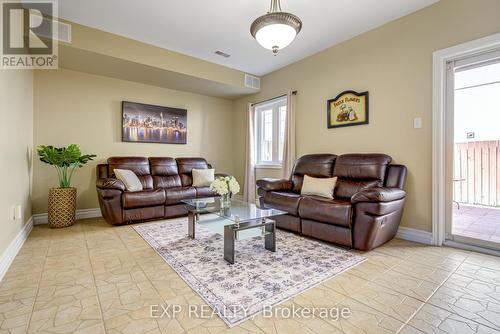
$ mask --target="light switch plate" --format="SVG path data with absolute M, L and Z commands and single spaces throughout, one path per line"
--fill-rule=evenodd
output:
M 422 118 L 421 118 L 417 117 L 419 118 L 414 118 L 413 125 L 414 129 L 421 129 L 422 127 Z

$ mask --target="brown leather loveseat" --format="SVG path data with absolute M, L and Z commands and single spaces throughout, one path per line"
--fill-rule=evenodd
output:
M 187 214 L 186 206 L 180 200 L 214 196 L 213 192 L 207 187 L 192 187 L 192 169 L 206 169 L 211 167 L 204 158 L 184 158 L 154 157 L 150 158 L 142 157 L 112 157 L 107 160 L 108 164 L 98 164 L 97 169 L 97 178 L 96 185 L 99 203 L 103 216 L 108 223 L 115 225 L 141 221 L 182 216 Z M 126 169 L 131 170 L 137 175 L 145 190 L 136 192 L 129 192 L 125 190 L 125 185 L 119 180 L 115 178 L 114 169 Z
M 308 236 L 361 250 L 370 250 L 392 239 L 397 232 L 402 215 L 406 194 L 403 189 L 405 184 L 407 171 L 406 166 L 391 164 L 391 157 L 383 154 L 347 154 L 338 156 L 331 154 L 313 154 L 304 156 L 297 160 L 290 179 L 262 179 L 257 181 L 259 199 L 261 206 L 287 211 L 287 215 L 275 217 L 278 227 Z M 337 176 L 338 178 L 334 191 L 334 199 L 300 194 L 304 175 L 322 178 Z

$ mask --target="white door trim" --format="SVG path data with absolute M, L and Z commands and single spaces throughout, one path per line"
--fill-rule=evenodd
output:
M 437 51 L 433 52 L 433 136 L 432 143 L 433 147 L 432 160 L 432 189 L 433 193 L 432 200 L 432 245 L 441 246 L 445 240 L 446 202 L 446 133 L 445 129 L 447 117 L 445 98 L 446 100 L 446 66 L 447 62 L 476 54 L 493 50 L 500 47 L 500 33 Z

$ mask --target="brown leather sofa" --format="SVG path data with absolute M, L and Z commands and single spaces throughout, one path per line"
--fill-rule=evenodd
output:
M 287 211 L 286 215 L 275 217 L 278 227 L 322 240 L 365 251 L 375 248 L 392 239 L 397 232 L 402 215 L 406 194 L 403 189 L 405 184 L 407 171 L 406 166 L 391 164 L 391 157 L 383 154 L 347 154 L 338 156 L 331 154 L 314 154 L 304 156 L 297 160 L 290 179 L 262 179 L 257 181 L 259 199 L 261 206 Z M 304 196 L 300 194 L 304 175 L 315 177 L 338 177 L 333 200 L 316 196 Z
M 107 160 L 107 164 L 98 164 L 97 169 L 97 178 L 96 185 L 99 203 L 103 217 L 109 223 L 115 225 L 158 219 L 182 216 L 187 214 L 186 206 L 180 200 L 215 196 L 213 192 L 207 187 L 192 187 L 192 168 L 205 169 L 212 167 L 204 158 L 184 158 L 154 157 L 150 158 L 142 157 L 112 157 Z M 145 190 L 137 192 L 129 192 L 125 190 L 125 185 L 119 180 L 115 178 L 114 169 L 126 169 L 131 170 L 137 175 Z

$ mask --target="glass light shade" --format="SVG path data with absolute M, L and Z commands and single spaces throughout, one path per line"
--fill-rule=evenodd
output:
M 271 24 L 263 27 L 258 30 L 255 36 L 256 39 L 261 46 L 267 49 L 272 50 L 277 47 L 279 50 L 283 49 L 292 43 L 295 38 L 297 34 L 295 29 L 289 25 L 283 24 Z

